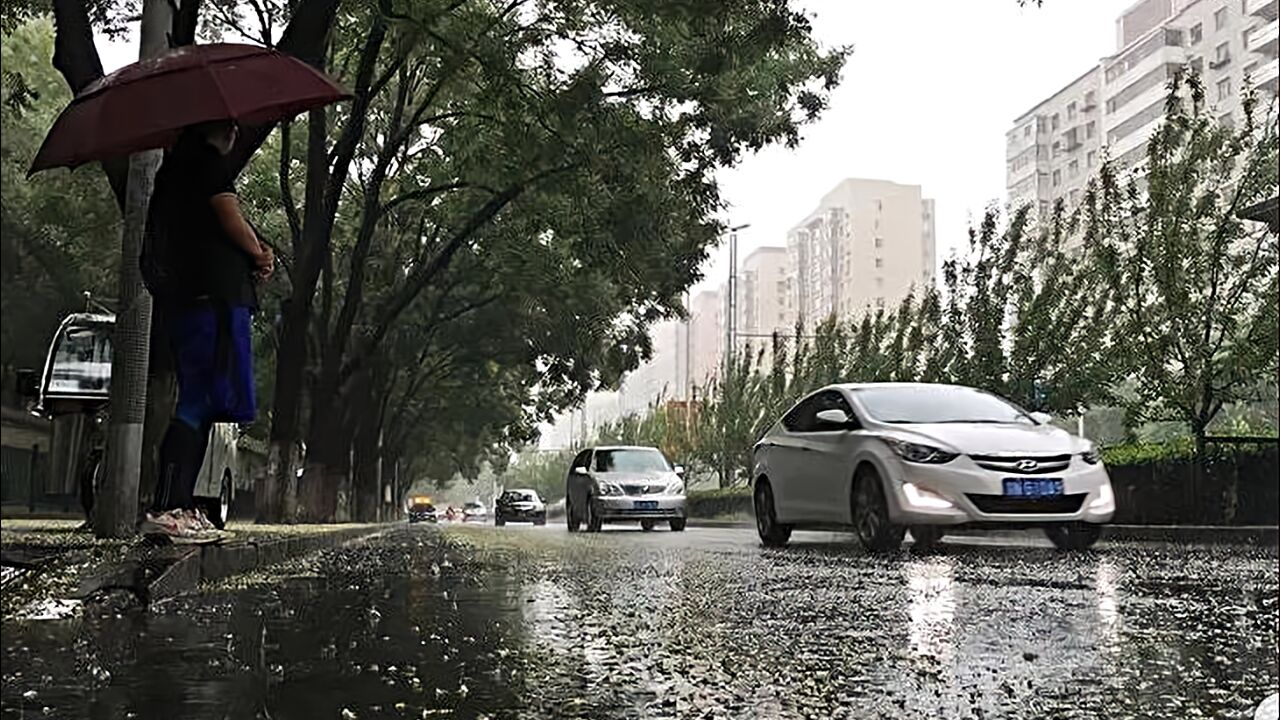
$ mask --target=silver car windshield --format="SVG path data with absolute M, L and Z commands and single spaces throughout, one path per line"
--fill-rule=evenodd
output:
M 1035 425 L 1035 421 L 1021 409 L 997 397 L 975 389 L 947 386 L 921 386 L 917 387 L 877 387 L 856 389 L 856 396 L 868 415 L 879 422 L 898 424 L 982 423 L 1021 423 Z
M 595 454 L 595 472 L 608 472 L 625 473 L 663 472 L 671 470 L 671 466 L 661 452 L 654 449 L 617 449 L 613 450 L 598 450 Z

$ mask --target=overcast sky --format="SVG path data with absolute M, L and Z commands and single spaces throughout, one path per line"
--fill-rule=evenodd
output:
M 734 224 L 751 223 L 740 235 L 740 259 L 759 245 L 784 245 L 786 231 L 810 213 L 823 195 L 844 177 L 864 177 L 921 185 L 925 196 L 936 199 L 936 226 L 939 260 L 964 239 L 971 216 L 979 216 L 990 201 L 1003 201 L 1005 185 L 1005 134 L 1013 120 L 1115 50 L 1115 19 L 1132 0 L 1044 0 L 1044 7 L 1019 8 L 1016 0 L 906 1 L 804 0 L 820 40 L 829 45 L 851 44 L 854 49 L 829 108 L 819 122 L 807 128 L 799 149 L 774 148 L 761 153 L 721 175 L 723 196 L 730 205 L 728 219 Z M 723 247 L 713 253 L 702 288 L 718 288 L 728 274 L 727 250 Z

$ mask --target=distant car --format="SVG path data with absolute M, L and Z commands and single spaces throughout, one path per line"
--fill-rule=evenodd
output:
M 449 506 L 446 510 L 445 515 L 445 519 L 450 522 L 457 521 L 463 518 L 463 513 L 462 509 L 455 506 Z
M 852 528 L 863 546 L 877 552 L 898 548 L 908 528 L 919 548 L 936 544 L 949 528 L 961 525 L 1041 528 L 1057 548 L 1077 550 L 1091 547 L 1116 510 L 1110 480 L 1094 444 L 1050 425 L 1047 416 L 1029 413 L 996 396 L 971 388 L 949 385 L 880 383 L 833 385 L 809 395 L 787 412 L 753 448 L 753 494 L 758 533 L 765 545 L 785 545 L 793 529 Z
M 509 522 L 530 522 L 536 525 L 546 525 L 546 507 L 543 500 L 536 491 L 529 489 L 512 489 L 505 492 L 498 498 L 494 508 L 494 518 L 496 526 L 502 526 Z
M 425 502 L 419 502 L 411 505 L 409 509 L 409 523 L 425 522 L 436 523 L 438 520 L 436 508 L 431 503 Z
M 666 521 L 672 531 L 683 531 L 686 526 L 686 499 L 682 468 L 673 465 L 659 449 L 652 447 L 619 446 L 592 448 L 583 451 L 574 458 L 566 482 L 566 518 L 569 531 L 574 533 L 585 524 L 587 532 L 599 532 L 604 522 L 638 521 L 644 530 L 652 530 L 659 521 Z
M 467 502 L 463 508 L 463 522 L 483 522 L 487 521 L 488 515 L 487 509 L 480 502 Z

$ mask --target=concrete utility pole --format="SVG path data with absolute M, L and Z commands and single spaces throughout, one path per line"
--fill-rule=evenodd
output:
M 691 344 L 692 331 L 693 313 L 691 303 L 691 293 L 686 291 L 685 303 L 687 316 L 684 326 L 685 333 L 684 342 L 685 347 L 684 350 L 685 355 L 684 360 L 684 378 L 682 399 L 687 402 L 690 398 L 691 382 L 691 356 L 692 342 Z
M 146 409 L 152 299 L 143 286 L 138 262 L 154 178 L 162 158 L 162 150 L 135 153 L 130 159 L 122 228 L 118 286 L 118 306 L 114 332 L 109 421 L 105 462 L 102 485 L 96 493 L 93 522 L 95 536 L 117 538 L 136 535 L 141 455 Z M 140 61 L 166 53 L 175 4 L 165 0 L 144 0 L 140 28 Z

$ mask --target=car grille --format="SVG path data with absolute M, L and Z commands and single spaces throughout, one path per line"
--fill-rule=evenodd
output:
M 622 516 L 635 515 L 652 516 L 656 515 L 665 516 L 676 516 L 680 513 L 675 509 L 661 508 L 646 509 L 623 508 L 609 511 L 610 515 Z
M 650 484 L 652 485 L 634 484 L 625 484 L 621 486 L 623 491 L 627 495 L 640 495 L 657 494 L 662 493 L 665 489 L 665 485 Z
M 972 455 L 970 457 L 976 464 L 985 469 L 1004 473 L 1030 475 L 1047 474 L 1061 472 L 1067 469 L 1070 464 L 1071 455 L 1037 456 L 994 456 Z
M 984 514 L 1070 514 L 1078 511 L 1086 496 L 1085 492 L 1051 497 L 1011 497 L 1000 495 L 978 494 L 966 494 L 970 501 Z

